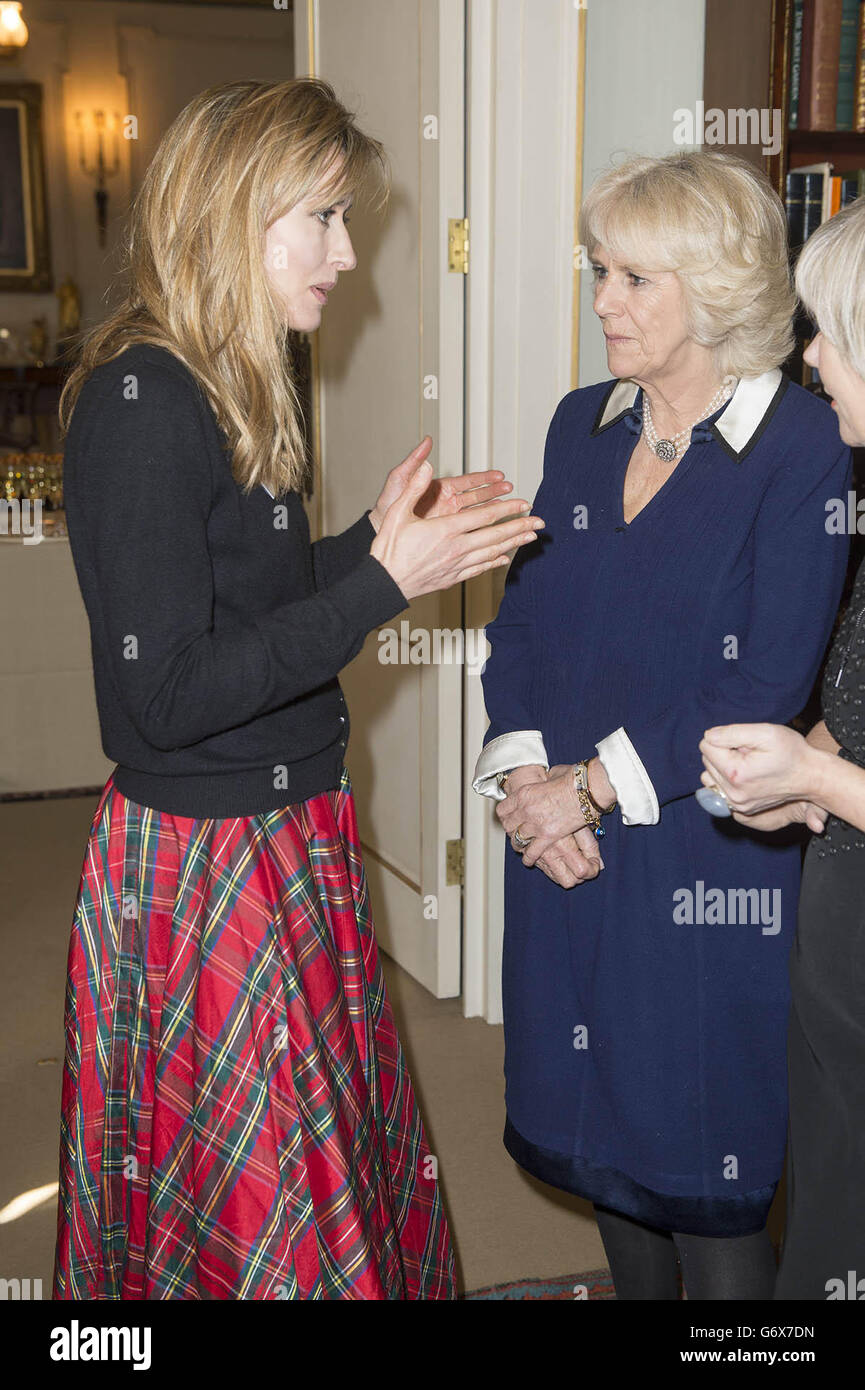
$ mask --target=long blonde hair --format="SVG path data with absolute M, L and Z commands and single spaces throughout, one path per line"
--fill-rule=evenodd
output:
M 313 77 L 267 83 L 244 80 L 214 86 L 196 96 L 178 115 L 162 138 L 132 206 L 122 245 L 123 300 L 108 318 L 87 332 L 60 399 L 60 426 L 65 437 L 81 387 L 94 368 L 138 342 L 168 349 L 188 367 L 204 392 L 229 443 L 234 477 L 247 493 L 261 483 L 274 495 L 303 486 L 306 454 L 299 396 L 293 375 L 286 318 L 267 277 L 264 254 L 266 229 L 305 197 L 322 181 L 322 208 L 345 197 L 366 197 L 380 211 L 388 204 L 390 168 L 382 143 L 362 133 L 329 84 Z

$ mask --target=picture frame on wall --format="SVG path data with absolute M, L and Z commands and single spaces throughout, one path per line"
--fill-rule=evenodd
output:
M 45 292 L 53 289 L 46 195 L 42 115 L 43 93 L 40 83 L 0 83 L 0 292 Z

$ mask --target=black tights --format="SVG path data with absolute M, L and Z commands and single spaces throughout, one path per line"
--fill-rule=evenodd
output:
M 600 1206 L 594 1206 L 618 1300 L 674 1300 L 678 1298 L 677 1257 L 681 1262 L 683 1283 L 689 1300 L 768 1300 L 772 1298 L 776 1274 L 775 1256 L 767 1230 L 743 1237 L 708 1237 L 656 1230 L 622 1214 Z

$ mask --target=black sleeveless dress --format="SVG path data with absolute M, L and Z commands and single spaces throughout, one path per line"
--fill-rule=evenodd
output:
M 792 1006 L 788 1048 L 790 1119 L 787 1170 L 787 1227 L 775 1298 L 804 1300 L 865 1299 L 865 833 L 831 815 L 823 835 L 813 836 L 807 850 L 801 884 L 797 932 L 791 955 Z M 822 686 L 822 713 L 829 731 L 842 748 L 837 756 L 865 767 L 865 561 L 858 571 L 851 601 L 830 653 Z

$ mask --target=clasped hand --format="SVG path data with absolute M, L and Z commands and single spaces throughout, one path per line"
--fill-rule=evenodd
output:
M 496 803 L 496 814 L 527 867 L 537 866 L 553 881 L 566 889 L 596 877 L 604 866 L 600 855 L 597 838 L 587 826 L 574 785 L 573 765 L 556 765 L 547 772 L 541 768 L 536 769 L 530 780 L 526 780 Z M 518 829 L 523 839 L 531 839 L 531 845 L 521 851 L 512 838 Z

